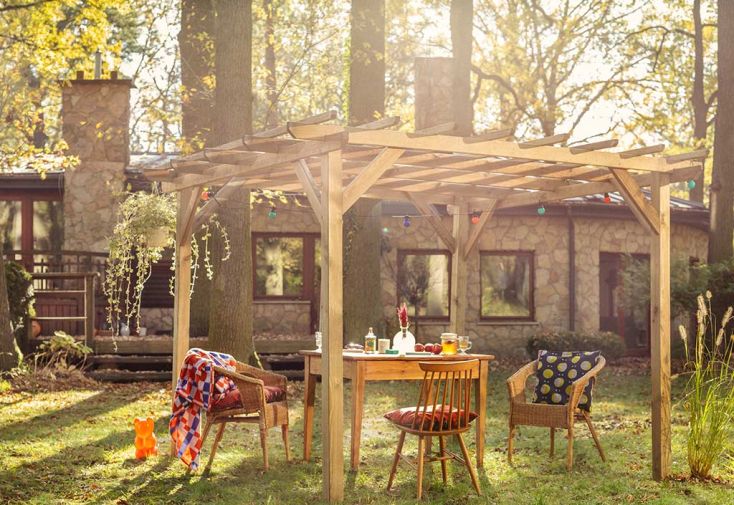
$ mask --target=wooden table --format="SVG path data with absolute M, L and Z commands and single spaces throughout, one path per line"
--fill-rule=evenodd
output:
M 400 356 L 377 354 L 353 353 L 344 351 L 343 356 L 343 378 L 351 380 L 353 389 L 351 410 L 352 416 L 351 449 L 351 467 L 354 471 L 358 468 L 365 388 L 365 382 L 370 381 L 401 380 L 423 380 L 424 373 L 419 366 L 419 362 L 432 361 L 460 361 L 470 359 L 478 359 L 478 364 L 472 374 L 476 377 L 475 396 L 475 409 L 478 415 L 476 422 L 476 454 L 478 467 L 483 467 L 485 419 L 486 413 L 487 383 L 490 361 L 495 360 L 493 355 L 472 354 L 449 356 Z M 305 397 L 304 402 L 304 460 L 310 460 L 313 431 L 314 407 L 316 384 L 316 377 L 321 375 L 321 351 L 298 351 L 304 358 Z M 415 399 L 406 397 L 403 406 L 411 406 Z

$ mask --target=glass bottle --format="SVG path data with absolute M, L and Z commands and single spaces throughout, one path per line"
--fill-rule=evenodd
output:
M 364 347 L 365 353 L 377 353 L 377 338 L 373 332 L 373 328 L 370 326 L 368 333 L 365 337 L 365 345 Z

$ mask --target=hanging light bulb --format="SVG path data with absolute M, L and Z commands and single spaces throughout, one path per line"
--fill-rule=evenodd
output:
M 475 211 L 471 215 L 471 223 L 475 225 L 479 223 L 480 219 L 480 213 Z
M 696 186 L 696 181 L 692 179 L 687 182 L 688 189 L 691 190 L 695 188 Z
M 546 210 L 543 204 L 542 204 L 538 207 L 537 211 L 538 215 L 542 216 L 545 215 L 546 211 Z
M 606 203 L 608 204 L 612 202 L 612 200 L 608 192 L 605 192 L 604 195 L 604 203 Z
M 382 228 L 382 232 L 385 234 L 387 234 L 389 232 L 389 228 L 386 226 Z
M 410 216 L 406 215 L 403 218 L 403 226 L 406 228 L 410 227 L 411 223 L 411 221 Z
M 275 219 L 277 216 L 277 210 L 275 206 L 271 206 L 271 207 L 268 213 L 268 218 L 271 219 Z
M 200 196 L 201 200 L 205 202 L 209 200 L 214 196 L 214 192 L 210 190 L 203 190 Z

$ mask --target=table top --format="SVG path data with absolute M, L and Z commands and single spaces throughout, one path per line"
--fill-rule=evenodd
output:
M 467 354 L 445 355 L 425 355 L 405 356 L 385 354 L 368 354 L 361 352 L 342 351 L 342 356 L 344 361 L 462 361 L 476 359 L 482 361 L 493 361 L 496 356 L 487 354 Z M 297 352 L 304 356 L 322 356 L 321 351 L 315 350 L 301 350 Z

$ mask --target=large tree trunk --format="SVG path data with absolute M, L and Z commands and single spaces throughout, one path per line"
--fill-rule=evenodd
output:
M 451 0 L 450 19 L 453 59 L 454 59 L 454 90 L 453 99 L 454 121 L 456 125 L 455 134 L 469 137 L 473 132 L 473 105 L 471 99 L 471 68 L 473 13 L 473 0 Z
M 713 175 L 711 189 L 711 222 L 709 242 L 709 262 L 729 260 L 733 255 L 734 203 L 734 93 L 724 91 L 734 80 L 734 52 L 730 50 L 734 45 L 734 3 L 730 0 L 718 0 L 718 89 L 722 91 L 718 96 L 718 106 L 715 131 Z
M 224 250 L 220 240 L 213 240 L 215 277 L 212 283 L 209 329 L 209 347 L 214 350 L 231 354 L 241 361 L 250 361 L 254 351 L 252 336 L 252 265 L 249 191 L 241 191 L 226 200 L 219 214 L 220 221 L 229 232 L 232 257 L 227 261 L 219 261 Z M 216 82 L 215 99 L 214 144 L 220 144 L 240 137 L 252 131 L 252 88 L 251 71 L 252 41 L 251 0 L 215 0 L 216 18 L 215 41 L 215 68 Z
M 182 134 L 184 142 L 183 150 L 188 153 L 208 146 L 212 135 L 213 92 L 209 83 L 214 73 L 214 56 L 212 49 L 215 15 L 212 0 L 181 0 L 181 30 L 178 36 L 181 66 L 182 96 Z M 201 268 L 191 298 L 190 335 L 195 336 L 204 336 L 208 334 L 209 306 L 211 283 Z M 200 250 L 203 250 L 203 242 L 199 240 Z
M 350 51 L 351 55 L 350 74 L 349 120 L 352 125 L 372 121 L 384 115 L 385 85 L 385 0 L 352 0 L 352 5 L 350 18 L 351 30 Z
M 6 280 L 4 258 L 2 253 L 0 253 L 0 371 L 6 371 L 12 369 L 18 365 L 19 356 L 14 333 L 12 329 L 9 306 Z
M 382 204 L 375 200 L 360 199 L 346 214 L 344 220 L 344 286 L 343 301 L 344 340 L 358 342 L 366 335 L 369 327 L 373 327 L 377 335 L 383 335 L 385 327 L 382 306 L 380 269 Z M 357 124 L 371 121 L 384 115 L 385 85 L 384 81 L 385 67 L 384 58 L 385 0 L 353 0 L 351 15 L 351 48 L 349 112 L 349 124 Z
M 705 145 L 708 127 L 708 105 L 706 101 L 704 90 L 704 58 L 703 31 L 701 15 L 701 4 L 700 0 L 694 0 L 693 5 L 694 33 L 694 79 L 692 92 L 692 96 L 694 131 L 693 135 L 696 148 L 703 148 Z M 703 202 L 704 192 L 704 177 L 703 173 L 695 180 L 696 185 L 693 189 L 689 190 L 689 197 L 691 201 Z

